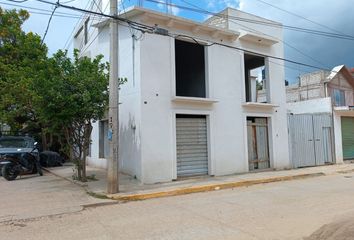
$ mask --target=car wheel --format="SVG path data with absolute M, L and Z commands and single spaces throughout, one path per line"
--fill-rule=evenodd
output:
M 9 163 L 3 166 L 1 171 L 2 173 L 2 175 L 6 180 L 11 181 L 16 179 L 19 173 L 15 166 L 15 164 L 11 163 Z

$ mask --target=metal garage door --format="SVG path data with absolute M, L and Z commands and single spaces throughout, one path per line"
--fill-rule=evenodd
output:
M 322 165 L 333 162 L 333 148 L 332 125 L 331 115 L 325 114 L 302 114 L 298 115 L 289 115 L 289 140 L 291 155 L 291 160 L 295 168 Z
M 342 138 L 343 154 L 343 158 L 346 159 L 354 159 L 354 118 L 348 117 L 342 117 L 341 120 Z
M 176 120 L 176 132 L 177 154 L 177 176 L 179 177 L 200 175 L 204 175 L 208 174 L 208 153 L 207 122 L 205 116 L 183 115 L 177 115 Z

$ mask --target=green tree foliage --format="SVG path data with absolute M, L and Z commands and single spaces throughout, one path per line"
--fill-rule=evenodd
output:
M 47 57 L 47 47 L 41 43 L 41 39 L 38 35 L 31 33 L 25 33 L 22 29 L 23 23 L 29 18 L 29 14 L 23 10 L 4 10 L 0 8 L 0 122 L 9 124 L 13 130 L 31 127 L 38 128 L 42 135 L 42 142 L 46 146 L 47 138 L 51 139 L 56 138 L 69 157 L 76 163 L 78 171 L 77 177 L 81 180 L 86 181 L 85 161 L 89 146 L 92 127 L 91 122 L 102 118 L 107 109 L 108 99 L 108 89 L 109 67 L 107 63 L 103 63 L 101 55 L 91 59 L 87 57 L 79 57 L 78 49 L 74 51 L 73 59 L 69 58 L 67 52 L 60 50 L 50 58 Z
M 18 11 L 14 10 L 4 10 L 0 7 L 0 121 L 5 122 L 10 125 L 13 130 L 19 129 L 25 126 L 37 128 L 37 116 L 33 102 L 36 97 L 33 93 L 34 86 L 33 81 L 37 76 L 38 72 L 45 68 L 46 62 L 47 49 L 45 45 L 41 44 L 41 38 L 37 35 L 33 33 L 25 33 L 21 28 L 23 24 L 29 17 L 29 13 L 23 10 Z
M 37 100 L 38 111 L 40 120 L 47 128 L 51 132 L 62 132 L 64 136 L 66 146 L 70 157 L 76 163 L 78 171 L 77 176 L 79 180 L 86 181 L 85 160 L 89 147 L 92 128 L 91 122 L 97 120 L 101 119 L 106 111 L 108 103 L 108 90 L 109 68 L 108 63 L 102 63 L 103 56 L 100 55 L 93 59 L 86 57 L 79 57 L 78 49 L 74 51 L 74 59 L 72 60 L 67 56 L 67 52 L 59 50 L 53 57 L 48 60 L 48 66 L 42 77 L 35 80 Z

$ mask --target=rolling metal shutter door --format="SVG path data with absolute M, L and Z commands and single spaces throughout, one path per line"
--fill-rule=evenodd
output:
M 208 174 L 208 161 L 207 124 L 205 116 L 199 117 L 176 117 L 176 132 L 177 154 L 177 176 L 180 177 L 187 176 L 204 175 Z
M 341 120 L 342 138 L 343 154 L 343 158 L 346 159 L 354 159 L 354 118 L 348 117 L 342 117 Z

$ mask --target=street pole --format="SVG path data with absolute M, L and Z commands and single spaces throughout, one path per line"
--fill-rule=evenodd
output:
M 119 148 L 119 95 L 118 72 L 118 58 L 119 54 L 118 50 L 119 46 L 118 37 L 118 24 L 116 19 L 111 19 L 110 24 L 110 64 L 109 87 L 109 130 L 108 137 L 110 141 L 110 156 L 108 159 L 107 182 L 107 192 L 110 194 L 119 193 L 119 182 L 118 175 L 119 170 L 118 166 L 119 160 L 119 156 L 118 152 Z M 110 15 L 117 16 L 118 12 L 118 7 L 117 0 L 110 0 Z

